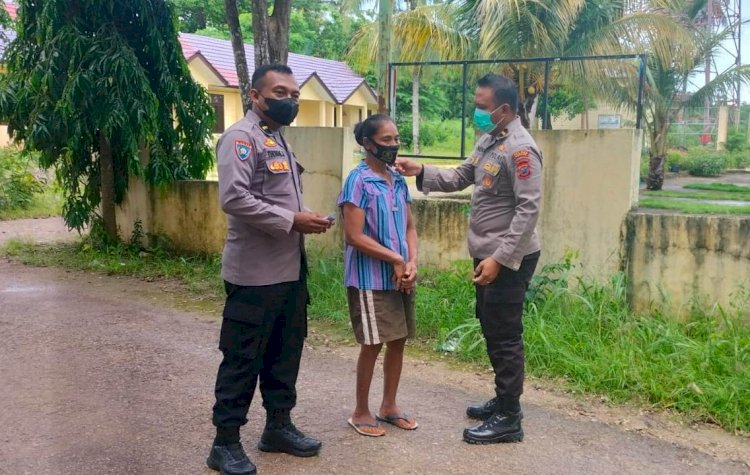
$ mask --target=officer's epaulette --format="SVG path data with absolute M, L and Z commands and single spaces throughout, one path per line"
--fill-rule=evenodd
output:
M 259 126 L 264 133 L 265 134 L 270 137 L 271 135 L 272 137 L 273 132 L 269 126 L 263 121 L 262 120 L 259 124 Z

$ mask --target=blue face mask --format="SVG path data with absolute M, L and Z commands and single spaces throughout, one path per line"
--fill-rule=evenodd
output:
M 498 108 L 491 112 L 482 109 L 476 108 L 473 116 L 475 128 L 481 132 L 486 133 L 490 133 L 496 128 L 496 124 L 492 120 L 492 114 L 498 110 L 503 106 L 498 107 Z

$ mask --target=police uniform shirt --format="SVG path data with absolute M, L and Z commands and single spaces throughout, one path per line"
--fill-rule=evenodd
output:
M 471 156 L 459 167 L 452 169 L 442 169 L 425 164 L 420 188 L 426 195 L 430 191 L 457 191 L 474 184 L 468 244 L 470 254 L 473 258 L 484 259 L 491 256 L 502 265 L 518 271 L 524 256 L 540 250 L 536 227 L 541 205 L 542 189 L 542 155 L 533 139 L 517 117 L 497 136 L 486 134 L 479 139 Z
M 220 203 L 223 211 L 227 214 L 228 226 L 227 235 L 222 257 L 222 278 L 231 283 L 243 286 L 261 286 L 299 280 L 303 243 L 301 234 L 292 229 L 295 213 L 303 210 L 300 176 L 302 169 L 288 145 L 280 134 L 269 129 L 254 112 L 248 111 L 245 117 L 225 131 L 217 143 L 217 153 Z

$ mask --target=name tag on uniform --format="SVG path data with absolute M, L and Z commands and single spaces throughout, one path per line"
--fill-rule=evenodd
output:
M 482 169 L 490 175 L 495 176 L 499 173 L 501 167 L 499 163 L 492 161 L 486 161 L 483 166 Z
M 284 159 L 277 159 L 275 160 L 267 160 L 266 163 L 267 167 L 270 172 L 275 174 L 282 173 L 290 173 L 291 169 L 288 161 Z

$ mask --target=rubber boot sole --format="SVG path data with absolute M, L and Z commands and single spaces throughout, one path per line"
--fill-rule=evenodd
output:
M 501 443 L 513 443 L 522 442 L 524 438 L 523 430 L 517 432 L 505 434 L 491 439 L 475 439 L 466 437 L 466 435 L 463 436 L 464 441 L 470 444 L 481 445 L 487 445 Z
M 220 475 L 227 475 L 229 474 L 225 471 L 221 471 L 220 467 L 216 461 L 212 458 L 209 456 L 206 461 L 207 466 L 212 470 L 216 471 L 220 473 Z M 247 472 L 242 475 L 253 475 L 257 474 L 257 469 L 250 472 Z
M 257 446 L 260 451 L 271 453 L 286 453 L 294 456 L 301 457 L 310 457 L 318 455 L 320 451 L 320 447 L 312 450 L 304 451 L 292 448 L 284 447 L 280 447 L 273 444 L 268 443 L 261 440 Z

